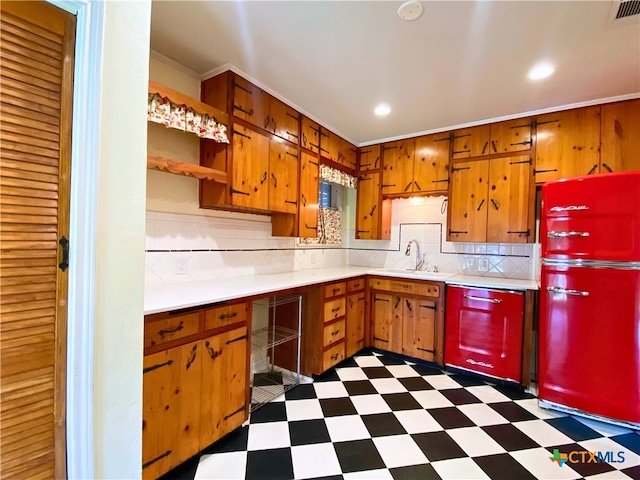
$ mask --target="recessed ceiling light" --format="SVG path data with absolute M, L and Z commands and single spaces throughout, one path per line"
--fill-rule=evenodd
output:
M 390 113 L 391 109 L 389 105 L 385 104 L 381 104 L 377 105 L 374 110 L 374 113 L 379 116 L 384 116 Z
M 402 19 L 406 21 L 410 21 L 414 20 L 418 18 L 422 15 L 424 8 L 420 2 L 416 0 L 409 0 L 404 3 L 399 7 L 397 11 L 397 15 Z
M 546 78 L 553 74 L 555 70 L 554 66 L 545 62 L 537 64 L 529 71 L 528 76 L 529 80 L 538 80 Z

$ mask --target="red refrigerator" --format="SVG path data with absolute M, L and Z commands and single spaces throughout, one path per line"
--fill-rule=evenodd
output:
M 540 231 L 542 250 L 539 338 L 539 398 L 541 406 L 592 416 L 640 428 L 640 171 L 580 177 L 546 183 L 542 188 L 542 207 Z

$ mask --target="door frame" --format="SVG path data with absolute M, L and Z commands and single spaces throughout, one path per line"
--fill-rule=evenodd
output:
M 66 410 L 66 438 L 67 478 L 94 478 L 94 433 L 93 406 L 95 290 L 96 224 L 100 123 L 100 105 L 102 82 L 103 27 L 105 16 L 103 1 L 87 0 L 45 0 L 50 3 L 77 16 L 74 76 L 71 164 L 72 168 L 70 198 L 70 252 L 68 290 L 67 335 Z

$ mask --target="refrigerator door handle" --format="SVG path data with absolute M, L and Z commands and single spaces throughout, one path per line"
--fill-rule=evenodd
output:
M 481 301 L 484 302 L 497 304 L 502 303 L 502 299 L 490 298 L 480 297 L 464 294 L 464 298 L 471 300 Z
M 547 233 L 547 237 L 550 238 L 555 238 L 578 237 L 588 237 L 590 236 L 589 232 L 579 232 L 575 231 L 563 232 L 555 231 L 551 231 Z
M 569 289 L 565 289 L 560 287 L 552 286 L 548 286 L 547 291 L 551 293 L 564 294 L 576 296 L 582 296 L 584 297 L 589 296 L 589 292 Z

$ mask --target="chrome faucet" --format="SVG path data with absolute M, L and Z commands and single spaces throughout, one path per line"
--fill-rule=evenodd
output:
M 407 246 L 405 253 L 406 256 L 409 256 L 411 251 L 411 243 L 415 243 L 416 248 L 415 263 L 415 269 L 416 271 L 421 269 L 424 263 L 424 259 L 421 255 L 420 251 L 420 247 L 418 241 L 414 239 L 413 239 L 411 240 L 410 240 Z

